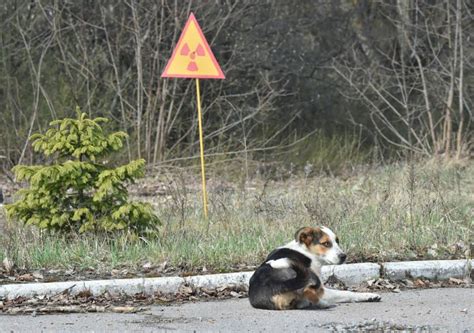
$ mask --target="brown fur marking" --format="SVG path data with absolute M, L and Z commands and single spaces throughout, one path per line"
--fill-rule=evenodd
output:
M 328 235 L 323 232 L 322 231 L 322 235 L 320 239 L 319 240 L 318 244 L 312 244 L 310 251 L 318 255 L 324 255 L 330 248 L 324 247 L 326 246 L 320 245 L 326 242 L 330 242 L 330 239 Z
M 324 293 L 324 288 L 323 290 L 322 286 L 319 288 L 315 288 L 312 286 L 308 286 L 310 287 L 306 287 L 303 291 L 303 296 L 313 304 L 315 305 L 318 304 Z
M 295 238 L 297 242 L 303 243 L 309 248 L 314 241 L 318 241 L 322 235 L 323 234 L 324 234 L 319 227 L 314 228 L 310 227 L 303 227 L 296 232 Z
M 327 242 L 331 242 L 330 237 L 318 227 L 314 228 L 310 227 L 303 227 L 297 231 L 295 237 L 297 241 L 306 245 L 309 251 L 317 255 L 323 255 L 330 249 L 320 244 Z
M 285 310 L 294 308 L 294 302 L 297 297 L 296 293 L 291 291 L 291 292 L 282 293 L 282 294 L 275 295 L 272 297 L 272 301 L 275 307 L 275 309 L 280 310 Z

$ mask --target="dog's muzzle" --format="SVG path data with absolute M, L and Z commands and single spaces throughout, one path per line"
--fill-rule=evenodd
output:
M 342 253 L 338 255 L 339 259 L 339 264 L 340 264 L 344 263 L 347 257 L 348 256 L 344 253 Z

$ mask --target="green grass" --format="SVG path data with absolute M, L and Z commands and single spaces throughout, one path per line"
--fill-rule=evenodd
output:
M 128 236 L 106 237 L 90 235 L 61 236 L 51 235 L 13 223 L 0 225 L 0 261 L 7 255 L 19 268 L 34 269 L 44 268 L 77 269 L 93 269 L 103 273 L 115 268 L 139 269 L 145 263 L 159 264 L 165 262 L 183 270 L 193 270 L 204 266 L 211 271 L 237 270 L 240 264 L 257 265 L 270 250 L 290 240 L 297 228 L 306 225 L 326 225 L 336 231 L 351 261 L 371 260 L 376 261 L 435 258 L 439 259 L 465 258 L 470 244 L 474 238 L 474 162 L 461 167 L 431 163 L 396 164 L 375 168 L 361 169 L 343 177 L 318 176 L 309 178 L 293 176 L 283 181 L 268 181 L 256 178 L 243 187 L 239 184 L 228 183 L 217 185 L 214 179 L 209 180 L 209 220 L 203 220 L 198 176 L 175 176 L 166 178 L 171 184 L 168 195 L 145 198 L 154 204 L 163 223 L 156 239 L 137 239 Z M 154 181 L 151 177 L 134 187 L 147 186 Z

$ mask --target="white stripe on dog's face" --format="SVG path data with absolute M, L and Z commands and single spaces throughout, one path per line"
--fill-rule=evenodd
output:
M 345 254 L 340 247 L 338 243 L 338 239 L 334 233 L 333 231 L 326 227 L 321 227 L 321 231 L 323 231 L 327 236 L 331 245 L 331 246 L 327 248 L 327 251 L 323 254 L 322 255 L 323 260 L 328 264 L 340 264 L 345 260 L 346 256 Z
M 288 258 L 283 258 L 275 260 L 270 260 L 265 263 L 268 264 L 273 268 L 276 269 L 290 268 L 291 264 Z

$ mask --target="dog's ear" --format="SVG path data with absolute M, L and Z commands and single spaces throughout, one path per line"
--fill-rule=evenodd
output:
M 295 240 L 300 243 L 304 244 L 308 247 L 311 243 L 316 242 L 320 239 L 322 235 L 322 230 L 318 227 L 314 228 L 310 227 L 303 227 L 298 230 L 295 235 Z

